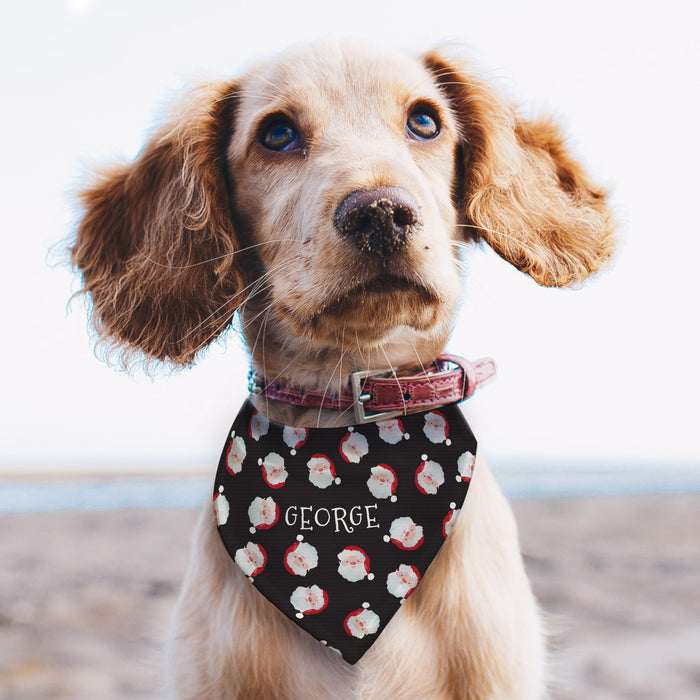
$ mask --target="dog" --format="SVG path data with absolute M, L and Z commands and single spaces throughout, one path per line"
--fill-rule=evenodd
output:
M 592 182 L 552 119 L 527 119 L 476 75 L 470 63 L 440 48 L 418 58 L 394 51 L 343 43 L 319 43 L 290 49 L 230 81 L 214 82 L 195 89 L 133 161 L 104 170 L 82 193 L 83 211 L 71 253 L 91 303 L 91 319 L 101 338 L 128 363 L 139 357 L 185 367 L 230 326 L 237 313 L 255 372 L 277 381 L 327 394 L 341 392 L 357 369 L 390 368 L 397 373 L 433 362 L 448 341 L 461 295 L 460 249 L 482 242 L 542 286 L 575 286 L 604 266 L 614 250 L 614 225 L 606 191 Z M 293 624 L 251 586 L 224 548 L 208 501 L 199 521 L 169 643 L 169 692 L 175 698 L 304 698 L 527 700 L 546 697 L 545 632 L 523 567 L 513 515 L 485 462 L 479 456 L 463 512 L 423 580 L 359 663 L 351 665 Z M 343 427 L 354 422 L 350 411 L 304 407 L 257 395 L 253 402 L 262 416 L 285 426 Z

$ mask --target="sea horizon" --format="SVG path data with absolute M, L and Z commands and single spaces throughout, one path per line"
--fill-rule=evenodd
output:
M 202 505 L 213 491 L 214 470 L 188 470 L 150 468 L 126 473 L 110 469 L 96 469 L 88 471 L 37 472 L 0 470 L 0 513 L 113 510 L 123 508 L 194 508 Z M 612 497 L 659 494 L 687 494 L 700 493 L 700 465 L 693 462 L 660 463 L 648 462 L 613 462 L 588 466 L 578 460 L 565 466 L 552 460 L 529 461 L 521 460 L 506 460 L 500 464 L 492 460 L 492 469 L 506 496 L 512 499 Z

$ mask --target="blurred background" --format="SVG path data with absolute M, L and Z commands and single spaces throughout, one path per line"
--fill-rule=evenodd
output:
M 619 550 L 587 555 L 576 539 L 597 525 L 596 538 L 632 548 L 649 526 L 650 556 L 676 544 L 684 553 L 649 560 L 656 584 L 675 580 L 679 621 L 687 616 L 684 581 L 700 581 L 695 545 L 700 545 L 695 494 L 700 491 L 698 286 L 695 266 L 700 255 L 700 227 L 696 213 L 700 151 L 700 48 L 696 5 L 680 0 L 659 3 L 594 0 L 584 3 L 448 0 L 444 2 L 250 2 L 203 0 L 33 0 L 0 5 L 2 163 L 0 189 L 4 251 L 0 287 L 3 319 L 0 487 L 6 592 L 0 611 L 0 652 L 15 649 L 0 665 L 0 698 L 59 697 L 123 697 L 159 697 L 148 671 L 144 680 L 116 681 L 87 662 L 98 628 L 119 606 L 103 591 L 110 551 L 124 564 L 123 543 L 104 546 L 117 533 L 132 535 L 133 574 L 119 580 L 128 596 L 121 602 L 136 620 L 155 598 L 166 614 L 183 568 L 192 508 L 206 497 L 225 434 L 245 394 L 248 360 L 235 331 L 210 349 L 194 368 L 181 372 L 125 373 L 96 358 L 82 300 L 68 301 L 80 282 L 67 266 L 58 264 L 77 217 L 74 196 L 92 166 L 136 155 L 154 124 L 187 87 L 204 79 L 233 76 L 255 60 L 292 44 L 320 38 L 359 38 L 420 53 L 445 40 L 467 44 L 483 75 L 530 114 L 555 113 L 595 178 L 610 187 L 620 228 L 620 249 L 612 267 L 575 291 L 542 289 L 484 248 L 469 254 L 465 301 L 449 350 L 471 358 L 489 355 L 498 362 L 498 380 L 464 405 L 471 424 L 509 496 L 520 497 L 521 527 L 536 588 L 568 618 L 588 619 L 601 606 L 561 608 L 570 587 L 590 579 L 573 565 L 566 580 L 564 563 L 553 560 L 550 525 L 562 540 L 553 548 L 578 547 L 583 567 L 623 561 Z M 574 683 L 561 698 L 649 697 L 650 682 L 637 664 L 628 685 L 616 688 L 595 650 L 595 637 L 572 637 L 566 643 L 581 652 L 567 672 L 585 682 L 580 697 Z M 40 587 L 30 596 L 26 576 L 37 585 L 65 570 L 64 588 L 75 592 L 97 559 L 84 560 L 85 550 L 104 558 L 104 576 L 68 610 Z M 698 625 L 676 637 L 661 679 L 682 666 L 687 687 L 697 692 L 700 664 L 679 652 L 700 639 Z M 118 648 L 114 631 L 104 633 L 105 652 L 117 659 L 143 657 L 131 643 L 140 639 L 155 655 L 157 631 L 127 628 Z M 167 532 L 184 522 L 178 553 L 156 578 L 140 569 L 168 545 Z M 32 656 L 39 617 L 48 621 L 56 618 L 56 647 Z M 61 662 L 55 649 L 66 648 L 66 626 L 58 622 L 88 610 L 92 616 L 74 629 L 76 652 Z M 667 620 L 648 624 L 667 642 L 673 637 Z M 565 500 L 590 495 L 616 496 L 607 503 Z M 659 647 L 636 627 L 632 638 Z M 601 524 L 606 506 L 618 529 Z M 624 569 L 618 581 L 644 580 Z M 41 557 L 48 537 L 54 558 Z M 683 699 L 686 688 L 662 696 Z M 673 593 L 659 588 L 648 600 Z M 628 656 L 646 655 L 633 644 Z M 680 495 L 649 500 L 660 492 Z M 610 619 L 632 618 L 621 610 Z M 154 525 L 148 514 L 168 520 Z M 610 635 L 609 619 L 599 629 Z

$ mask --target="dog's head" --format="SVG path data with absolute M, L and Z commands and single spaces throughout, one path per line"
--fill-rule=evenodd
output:
M 487 242 L 501 256 L 545 286 L 575 285 L 600 268 L 611 255 L 613 226 L 603 191 L 594 185 L 568 151 L 558 129 L 550 121 L 528 122 L 465 68 L 435 52 L 419 59 L 362 47 L 331 44 L 298 48 L 258 66 L 237 80 L 202 87 L 147 144 L 135 161 L 108 171 L 83 194 L 84 213 L 73 249 L 73 260 L 83 273 L 84 289 L 92 297 L 94 326 L 120 347 L 177 364 L 187 364 L 228 326 L 239 306 L 248 343 L 257 353 L 261 337 L 266 338 L 268 355 L 273 349 L 299 358 L 381 347 L 395 365 L 430 359 L 440 352 L 449 334 L 461 286 L 458 245 L 474 240 Z

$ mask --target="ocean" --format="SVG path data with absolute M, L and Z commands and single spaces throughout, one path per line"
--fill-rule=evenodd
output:
M 118 478 L 92 477 L 81 477 L 24 481 L 0 481 L 0 512 L 53 512 L 75 510 L 101 511 L 128 508 L 187 508 L 200 506 L 212 493 L 212 477 L 192 477 L 168 478 L 131 476 Z M 511 499 L 544 498 L 618 497 L 627 495 L 700 493 L 700 466 L 691 464 L 679 465 L 646 465 L 640 468 L 625 466 L 582 468 L 513 466 L 494 470 L 495 475 L 506 495 Z

